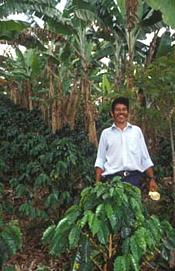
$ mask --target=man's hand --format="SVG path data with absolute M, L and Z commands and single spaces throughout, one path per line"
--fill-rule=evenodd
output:
M 153 179 L 151 179 L 149 185 L 149 191 L 153 191 L 151 192 L 157 191 L 157 185 L 155 180 Z
M 104 170 L 98 167 L 96 167 L 96 182 L 100 182 L 101 180 L 101 176 Z
M 157 191 L 157 184 L 156 183 L 154 174 L 153 169 L 152 167 L 151 167 L 147 169 L 146 172 L 147 178 L 149 181 L 149 191 L 153 191 L 151 192 Z

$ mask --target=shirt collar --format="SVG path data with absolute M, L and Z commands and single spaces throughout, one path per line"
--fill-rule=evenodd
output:
M 125 128 L 126 130 L 128 127 L 132 128 L 132 124 L 128 122 L 127 123 L 127 124 Z M 114 128 L 118 128 L 115 124 L 114 122 L 111 127 L 113 129 Z

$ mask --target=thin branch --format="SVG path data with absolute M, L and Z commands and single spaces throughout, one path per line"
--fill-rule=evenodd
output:
M 112 234 L 110 234 L 109 237 L 109 258 L 113 257 L 112 256 L 112 250 L 113 252 L 112 245 L 113 245 L 112 240 Z
M 92 261 L 97 268 L 101 271 L 103 271 L 103 269 L 94 258 L 91 258 Z
M 89 238 L 90 242 L 95 246 L 93 247 L 96 247 L 99 252 L 103 254 L 105 260 L 109 259 L 108 258 L 107 253 L 106 253 L 99 247 L 100 246 L 96 244 L 94 240 L 90 237 Z
M 151 265 L 148 261 L 145 261 L 145 262 L 151 269 L 155 271 L 155 266 Z M 157 268 L 156 267 L 156 269 L 157 269 Z

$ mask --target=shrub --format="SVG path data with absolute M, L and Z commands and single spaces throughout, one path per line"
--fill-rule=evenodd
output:
M 22 240 L 22 235 L 19 227 L 17 221 L 10 221 L 9 223 L 5 223 L 2 218 L 2 214 L 1 213 L 0 222 L 0 267 L 2 268 L 5 264 L 5 263 L 9 258 L 11 256 L 15 254 L 17 250 L 21 248 Z
M 152 258 L 156 257 L 167 238 L 175 236 L 175 232 L 168 222 L 160 222 L 156 216 L 149 216 L 144 210 L 142 203 L 140 190 L 127 183 L 121 183 L 117 176 L 111 183 L 97 183 L 95 187 L 89 186 L 82 191 L 80 200 L 78 204 L 72 206 L 65 214 L 62 220 L 59 221 L 58 225 L 52 225 L 43 233 L 43 242 L 49 246 L 50 253 L 53 255 L 59 255 L 63 252 L 71 250 L 75 252 L 75 260 L 73 264 L 73 270 L 102 270 L 106 266 L 106 270 L 123 271 L 138 270 L 145 258 Z

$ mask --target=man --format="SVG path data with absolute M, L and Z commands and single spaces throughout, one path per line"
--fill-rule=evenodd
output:
M 150 191 L 157 191 L 157 186 L 153 172 L 153 163 L 149 155 L 141 129 L 138 126 L 130 124 L 128 121 L 129 111 L 129 100 L 124 97 L 120 97 L 115 99 L 112 103 L 111 110 L 111 114 L 113 118 L 114 122 L 112 126 L 108 128 L 103 130 L 100 138 L 97 156 L 95 164 L 96 172 L 96 180 L 97 182 L 111 179 L 115 176 L 121 176 L 123 181 L 128 182 L 138 187 L 142 186 L 141 185 L 141 181 L 144 171 L 149 181 L 149 187 Z

